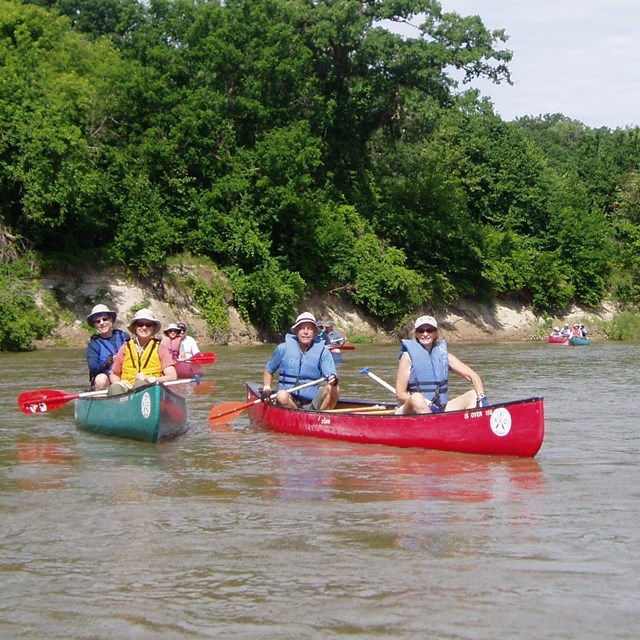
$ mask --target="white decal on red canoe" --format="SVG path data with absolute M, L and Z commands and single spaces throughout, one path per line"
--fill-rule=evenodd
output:
M 506 436 L 510 432 L 512 424 L 511 416 L 508 410 L 503 407 L 497 407 L 492 413 L 490 420 L 490 425 L 494 434 L 500 437 Z

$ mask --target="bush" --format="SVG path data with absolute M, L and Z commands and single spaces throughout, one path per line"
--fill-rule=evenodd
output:
M 636 340 L 640 339 L 640 317 L 637 312 L 626 311 L 617 315 L 609 322 L 603 323 L 603 329 L 607 338 L 614 340 Z
M 395 322 L 408 313 L 419 307 L 432 296 L 432 292 L 427 288 L 423 276 L 405 267 L 405 254 L 396 248 L 384 249 L 374 234 L 366 234 L 356 242 L 353 252 L 356 273 L 353 294 L 353 301 L 364 308 L 372 315 L 386 322 L 393 321 Z
M 303 298 L 305 287 L 305 283 L 299 274 L 278 268 L 275 260 L 271 260 L 253 273 L 247 274 L 238 270 L 230 274 L 232 281 L 235 301 L 240 313 L 245 320 L 261 326 L 268 331 L 279 332 L 286 326 L 295 314 L 297 306 Z
M 34 340 L 46 338 L 56 325 L 57 319 L 56 315 L 36 303 L 36 295 L 39 288 L 37 279 L 38 273 L 33 270 L 26 258 L 18 261 L 0 264 L 0 351 L 28 351 L 34 349 Z
M 200 311 L 201 315 L 206 320 L 212 339 L 224 342 L 228 340 L 230 333 L 230 325 L 227 307 L 228 306 L 224 296 L 224 292 L 220 284 L 214 283 L 209 285 L 198 278 L 194 278 L 191 289 L 194 300 Z

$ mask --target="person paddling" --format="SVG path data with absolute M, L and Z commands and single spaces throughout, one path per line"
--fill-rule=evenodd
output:
M 115 356 L 120 348 L 129 337 L 127 333 L 119 329 L 113 329 L 117 314 L 104 304 L 96 304 L 86 318 L 87 324 L 96 330 L 96 334 L 92 335 L 86 348 L 86 355 L 89 371 L 90 384 L 92 389 L 99 390 L 107 389 L 110 383 L 109 379 Z
M 418 318 L 415 322 L 414 339 L 402 341 L 396 380 L 396 396 L 400 405 L 395 412 L 403 415 L 433 413 L 488 406 L 488 401 L 484 393 L 482 380 L 476 372 L 448 351 L 445 340 L 439 337 L 437 320 L 433 317 L 426 315 Z M 455 373 L 471 383 L 474 388 L 450 400 L 448 396 L 448 381 L 449 371 Z
M 124 343 L 115 357 L 110 378 L 111 385 L 108 391 L 109 395 L 122 393 L 134 387 L 155 382 L 161 383 L 176 380 L 177 374 L 172 356 L 166 348 L 160 344 L 160 340 L 154 337 L 161 327 L 160 323 L 153 315 L 149 309 L 140 309 L 128 325 L 133 337 Z
M 339 394 L 338 378 L 334 361 L 329 350 L 325 348 L 325 342 L 318 337 L 319 329 L 314 315 L 305 311 L 297 317 L 284 341 L 276 347 L 267 363 L 263 373 L 263 386 L 261 396 L 265 402 L 270 400 L 272 379 L 274 372 L 279 371 L 279 388 L 274 401 L 284 407 L 318 410 L 332 409 L 337 405 Z M 327 384 L 322 387 L 315 385 L 290 394 L 287 390 L 322 377 L 327 378 Z

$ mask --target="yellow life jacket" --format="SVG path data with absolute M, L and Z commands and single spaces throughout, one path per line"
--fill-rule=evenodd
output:
M 132 339 L 127 340 L 125 348 L 125 353 L 122 365 L 121 379 L 126 380 L 133 384 L 136 373 L 143 373 L 147 375 L 158 377 L 163 375 L 161 361 L 158 352 L 160 340 L 156 338 L 152 338 L 147 344 L 140 357 Z

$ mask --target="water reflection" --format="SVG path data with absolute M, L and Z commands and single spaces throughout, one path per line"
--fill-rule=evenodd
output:
M 301 438 L 282 436 L 279 440 L 281 455 L 275 473 L 271 474 L 268 488 L 264 495 L 291 500 L 318 500 L 339 499 L 354 502 L 371 502 L 421 500 L 441 500 L 455 502 L 478 502 L 519 500 L 529 491 L 544 491 L 543 471 L 534 459 L 500 458 L 375 446 L 352 443 L 335 443 L 312 438 Z
M 21 465 L 26 465 L 23 469 L 18 468 L 10 475 L 17 489 L 31 491 L 45 490 L 63 487 L 69 485 L 69 472 L 68 467 L 76 463 L 78 455 L 75 443 L 67 438 L 25 438 L 19 440 L 15 446 L 15 460 Z

